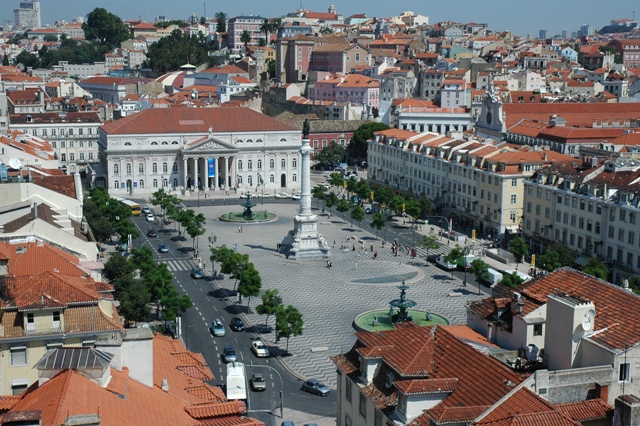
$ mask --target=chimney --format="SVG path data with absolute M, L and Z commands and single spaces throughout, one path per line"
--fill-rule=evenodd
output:
M 608 384 L 604 383 L 597 382 L 595 385 L 595 397 L 601 400 L 606 403 L 608 403 L 609 389 L 609 388 Z
M 168 379 L 167 378 L 163 378 L 162 380 L 161 389 L 166 392 L 168 393 L 169 391 Z
M 544 156 L 543 157 L 545 162 L 548 161 L 548 156 L 547 152 L 544 152 Z

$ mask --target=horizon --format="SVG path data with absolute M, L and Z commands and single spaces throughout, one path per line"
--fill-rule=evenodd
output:
M 624 19 L 635 19 L 636 4 L 628 0 L 615 0 L 609 3 L 610 16 L 605 18 L 601 11 L 602 3 L 592 0 L 555 2 L 544 0 L 537 2 L 534 7 L 528 7 L 523 4 L 506 0 L 492 0 L 480 3 L 474 0 L 457 0 L 454 7 L 440 3 L 424 3 L 418 6 L 415 1 L 407 0 L 391 3 L 381 0 L 372 0 L 364 6 L 360 3 L 343 0 L 322 2 L 318 1 L 281 0 L 276 10 L 269 4 L 252 0 L 238 0 L 221 8 L 210 0 L 185 0 L 179 3 L 168 0 L 141 0 L 133 4 L 121 2 L 114 3 L 103 0 L 66 0 L 55 4 L 50 0 L 40 0 L 42 26 L 53 25 L 55 21 L 71 21 L 79 16 L 86 19 L 86 15 L 97 7 L 101 7 L 125 20 L 141 19 L 153 23 L 158 15 L 170 19 L 188 19 L 192 13 L 210 18 L 222 10 L 228 18 L 241 15 L 258 15 L 265 18 L 282 17 L 300 8 L 321 12 L 326 12 L 331 4 L 335 5 L 337 12 L 345 17 L 364 12 L 369 18 L 376 17 L 384 18 L 398 15 L 402 12 L 409 11 L 429 17 L 429 24 L 447 21 L 466 23 L 471 22 L 486 23 L 493 32 L 510 31 L 521 38 L 530 33 L 537 37 L 541 29 L 547 30 L 547 36 L 560 35 L 564 29 L 569 36 L 583 25 L 591 25 L 598 31 L 613 20 Z M 3 24 L 14 24 L 13 8 L 19 8 L 19 0 L 5 0 L 7 7 L 0 10 L 0 19 Z M 524 15 L 528 25 L 522 25 Z

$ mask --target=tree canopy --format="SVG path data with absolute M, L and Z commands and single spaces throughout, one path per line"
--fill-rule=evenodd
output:
M 314 155 L 313 159 L 323 168 L 328 168 L 336 165 L 342 162 L 346 159 L 346 152 L 345 148 L 341 145 L 335 142 L 332 142 L 327 146 L 319 153 Z
M 383 123 L 372 122 L 370 123 L 366 123 L 362 125 L 355 131 L 351 140 L 348 146 L 348 152 L 350 160 L 357 162 L 362 161 L 366 161 L 367 157 L 367 141 L 373 137 L 373 133 L 379 131 L 389 129 L 389 126 Z
M 113 14 L 102 8 L 96 8 L 87 15 L 87 20 L 82 25 L 86 40 L 97 40 L 107 51 L 120 46 L 120 43 L 132 37 L 128 28 L 117 15 Z
M 298 309 L 291 305 L 288 305 L 285 309 L 284 305 L 279 305 L 276 312 L 276 337 L 279 341 L 280 338 L 285 338 L 287 341 L 286 351 L 288 352 L 289 344 L 289 338 L 302 335 L 304 324 L 303 316 Z

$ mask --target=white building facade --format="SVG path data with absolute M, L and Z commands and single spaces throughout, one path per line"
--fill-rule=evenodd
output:
M 149 194 L 159 189 L 182 191 L 198 189 L 202 191 L 227 190 L 274 192 L 300 190 L 300 131 L 248 108 L 170 108 L 166 109 L 149 109 L 103 126 L 100 130 L 100 142 L 102 174 L 97 177 L 96 184 L 104 184 L 112 195 Z

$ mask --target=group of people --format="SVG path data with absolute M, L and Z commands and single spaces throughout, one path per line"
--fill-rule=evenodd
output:
M 393 252 L 396 257 L 400 253 L 404 253 L 414 258 L 418 255 L 417 254 L 416 249 L 411 247 L 407 245 L 403 245 L 396 240 L 394 240 L 391 247 L 392 254 Z

